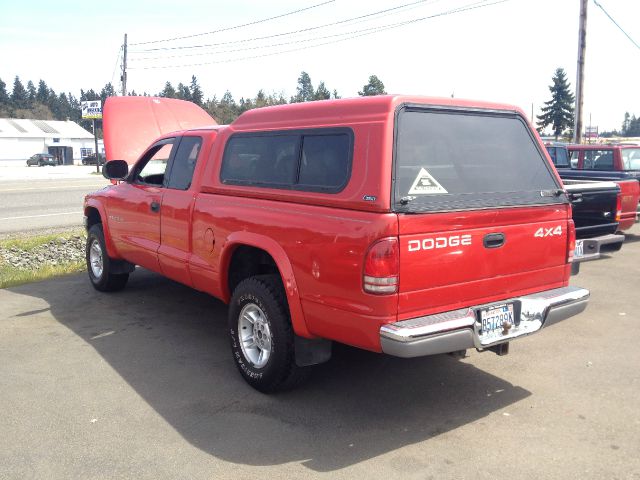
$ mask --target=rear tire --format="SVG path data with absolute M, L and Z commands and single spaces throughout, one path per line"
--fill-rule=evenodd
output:
M 86 262 L 88 274 L 93 287 L 97 290 L 105 292 L 116 291 L 123 289 L 128 281 L 129 273 L 123 273 L 115 274 L 110 272 L 111 264 L 112 260 L 108 257 L 105 242 L 102 225 L 99 223 L 94 225 L 89 229 L 86 246 Z
M 234 290 L 230 304 L 228 322 L 232 353 L 236 366 L 247 383 L 260 392 L 271 393 L 290 389 L 299 384 L 308 374 L 309 368 L 298 367 L 295 362 L 294 335 L 284 290 L 278 275 L 260 275 L 245 279 Z

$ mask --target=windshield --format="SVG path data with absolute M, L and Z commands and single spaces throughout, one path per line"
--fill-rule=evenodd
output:
M 447 111 L 415 107 L 406 107 L 400 112 L 397 122 L 394 195 L 396 209 L 403 211 L 440 211 L 522 205 L 530 205 L 559 202 L 558 184 L 528 128 L 519 117 L 511 113 Z
M 624 170 L 640 170 L 640 148 L 622 148 L 621 153 L 622 161 Z
M 561 147 L 547 146 L 547 150 L 554 164 L 558 167 L 570 167 L 567 153 L 567 149 L 565 147 Z

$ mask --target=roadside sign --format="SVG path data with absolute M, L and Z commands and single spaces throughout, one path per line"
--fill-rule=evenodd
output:
M 82 119 L 102 119 L 102 106 L 100 100 L 93 101 L 81 101 Z
M 587 126 L 585 129 L 585 137 L 588 138 L 597 138 L 599 137 L 599 133 L 598 126 Z

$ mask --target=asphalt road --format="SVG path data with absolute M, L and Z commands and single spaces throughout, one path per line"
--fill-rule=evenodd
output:
M 0 182 L 0 235 L 21 232 L 29 232 L 67 227 L 82 226 L 82 204 L 84 195 L 103 187 L 108 182 L 101 176 L 87 174 L 85 178 L 52 178 L 16 179 Z
M 328 478 L 347 479 L 640 479 L 640 347 L 640 302 L 637 292 L 640 257 L 640 228 L 636 227 L 621 251 L 586 265 L 572 283 L 592 289 L 590 305 L 584 313 L 514 343 L 506 357 L 472 351 L 463 361 L 446 356 L 403 360 L 342 347 L 335 348 L 333 360 L 317 368 L 309 382 L 292 392 L 267 397 L 246 386 L 235 369 L 225 333 L 226 307 L 214 299 L 144 271 L 135 271 L 127 288 L 118 294 L 101 294 L 93 290 L 83 274 L 0 291 L 0 479 L 176 479 Z

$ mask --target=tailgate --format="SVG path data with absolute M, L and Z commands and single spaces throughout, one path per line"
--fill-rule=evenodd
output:
M 612 234 L 618 230 L 618 223 L 616 219 L 618 206 L 618 195 L 621 187 L 612 182 L 596 182 L 564 180 L 565 187 L 570 197 L 573 212 L 572 216 L 576 229 L 576 237 L 580 239 Z
M 409 318 L 468 306 L 564 285 L 567 248 L 567 207 L 545 207 L 468 212 L 464 215 L 399 215 L 400 241 L 400 276 L 399 319 Z

